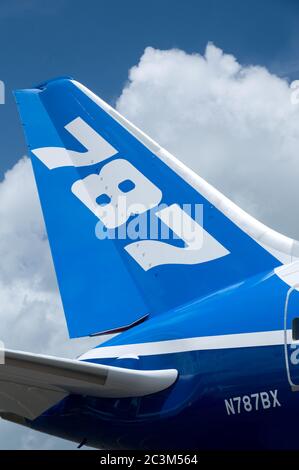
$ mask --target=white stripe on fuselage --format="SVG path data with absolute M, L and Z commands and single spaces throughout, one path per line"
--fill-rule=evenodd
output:
M 80 356 L 79 360 L 111 358 L 116 358 L 136 356 L 145 356 L 186 352 L 193 351 L 222 349 L 282 345 L 284 344 L 284 330 L 276 330 L 274 331 L 267 331 L 247 333 L 221 335 L 189 338 L 152 342 L 129 344 L 101 347 L 95 348 Z M 287 342 L 292 344 L 292 334 L 291 330 L 287 330 Z M 299 341 L 294 343 L 299 345 Z

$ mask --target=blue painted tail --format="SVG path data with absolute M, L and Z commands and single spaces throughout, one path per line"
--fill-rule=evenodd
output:
M 276 259 L 238 227 L 203 196 L 190 176 L 187 169 L 105 103 L 80 84 L 68 78 L 61 78 L 43 84 L 35 88 L 16 92 L 16 98 L 29 147 L 68 326 L 71 337 L 84 336 L 128 327 L 150 315 L 155 315 L 242 280 L 260 271 L 270 269 L 280 264 Z

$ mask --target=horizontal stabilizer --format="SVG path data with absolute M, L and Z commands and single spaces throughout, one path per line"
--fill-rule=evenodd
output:
M 110 398 L 139 397 L 159 392 L 171 386 L 177 378 L 177 370 L 169 370 L 143 371 L 89 363 L 77 360 L 65 359 L 15 351 L 5 351 L 5 363 L 0 365 L 0 415 L 11 414 L 30 419 L 34 419 L 68 395 L 73 394 Z

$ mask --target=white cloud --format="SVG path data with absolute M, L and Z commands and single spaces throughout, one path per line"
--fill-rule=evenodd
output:
M 164 51 L 147 48 L 138 65 L 130 70 L 129 80 L 117 103 L 118 110 L 225 194 L 262 221 L 291 236 L 299 238 L 299 223 L 296 216 L 297 210 L 299 171 L 299 105 L 291 105 L 289 85 L 286 81 L 270 73 L 263 67 L 242 67 L 233 56 L 224 53 L 214 45 L 208 44 L 204 57 L 196 53 L 191 55 L 179 50 Z
M 242 67 L 234 58 L 212 45 L 208 45 L 205 56 L 190 54 L 177 50 L 163 51 L 147 48 L 138 65 L 131 69 L 128 83 L 117 102 L 117 109 L 227 195 L 253 214 L 289 235 L 299 236 L 299 225 L 296 218 L 299 172 L 298 158 L 299 144 L 299 106 L 291 105 L 289 84 L 261 67 Z M 93 346 L 98 340 L 68 340 L 68 336 L 35 185 L 29 160 L 24 158 L 7 173 L 0 187 L 0 312 L 1 324 L 0 339 L 4 340 L 7 347 L 52 354 L 72 356 Z M 73 447 L 69 443 L 0 421 L 0 448 L 44 448 Z
M 36 449 L 41 450 L 64 449 L 69 449 L 71 450 L 76 449 L 77 445 L 76 443 L 57 438 L 38 432 L 29 429 L 6 421 L 0 420 L 0 450 L 23 450 Z

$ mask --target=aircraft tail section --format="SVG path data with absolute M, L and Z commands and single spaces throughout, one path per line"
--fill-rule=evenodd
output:
M 281 263 L 220 210 L 194 183 L 195 175 L 103 101 L 79 83 L 69 78 L 60 78 L 40 85 L 35 88 L 16 92 L 16 98 L 30 151 L 69 331 L 71 337 L 90 335 L 124 329 L 141 321 L 148 315 L 155 315 L 240 281 L 258 272 L 276 267 Z

